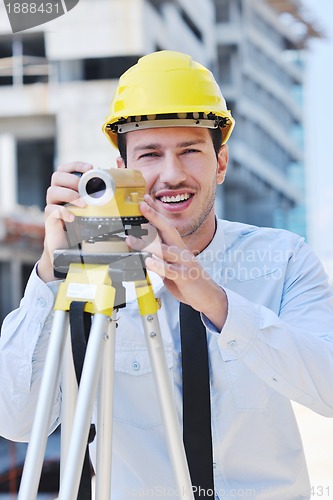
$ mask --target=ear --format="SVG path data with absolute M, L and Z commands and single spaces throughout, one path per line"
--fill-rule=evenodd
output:
M 122 169 L 126 168 L 126 166 L 122 157 L 120 156 L 116 158 L 116 160 L 117 168 L 121 168 Z
M 228 146 L 226 145 L 222 145 L 220 149 L 218 154 L 217 163 L 216 180 L 217 184 L 221 184 L 224 182 L 226 174 L 228 162 Z

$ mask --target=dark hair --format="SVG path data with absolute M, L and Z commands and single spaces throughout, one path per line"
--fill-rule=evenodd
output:
M 126 133 L 118 133 L 117 136 L 118 147 L 120 155 L 124 162 L 125 166 L 127 166 L 127 157 L 126 138 Z
M 209 129 L 210 134 L 212 139 L 213 145 L 216 155 L 217 158 L 222 144 L 222 132 L 220 127 L 218 127 L 214 129 Z
M 222 133 L 220 128 L 219 127 L 214 129 L 209 129 L 210 134 L 212 139 L 213 145 L 216 155 L 217 158 L 222 144 Z M 126 137 L 126 133 L 118 133 L 117 137 L 118 143 L 118 148 L 121 156 L 124 162 L 125 166 L 127 166 L 127 158 Z

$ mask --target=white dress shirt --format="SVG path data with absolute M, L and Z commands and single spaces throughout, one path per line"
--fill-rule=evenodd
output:
M 220 499 L 241 499 L 245 497 L 272 500 L 310 499 L 310 488 L 301 441 L 290 400 L 300 403 L 323 415 L 333 416 L 333 297 L 321 264 L 301 238 L 287 231 L 256 227 L 219 220 L 214 238 L 209 245 L 197 258 L 212 277 L 226 291 L 228 302 L 228 316 L 221 333 L 203 316 L 207 332 L 210 363 L 212 427 L 214 455 L 214 476 L 216 493 Z M 127 307 L 119 311 L 119 325 L 116 336 L 116 351 L 112 499 L 176 497 L 177 492 L 163 435 L 163 429 L 144 335 L 132 283 L 127 285 Z M 43 283 L 33 271 L 19 309 L 8 315 L 4 322 L 0 342 L 0 435 L 18 441 L 28 440 L 52 321 L 52 307 L 59 282 Z M 182 411 L 180 334 L 179 329 L 179 303 L 169 293 L 158 276 L 152 275 L 155 294 L 161 299 L 162 306 L 158 313 L 180 424 Z M 61 393 L 60 388 L 54 405 L 50 432 L 59 424 Z

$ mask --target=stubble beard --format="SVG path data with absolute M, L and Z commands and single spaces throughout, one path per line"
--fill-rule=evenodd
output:
M 194 215 L 187 225 L 186 224 L 178 229 L 179 234 L 184 240 L 189 239 L 193 239 L 193 237 L 197 232 L 205 223 L 209 215 L 214 208 L 216 192 L 216 185 L 214 181 L 211 185 L 207 194 L 207 203 L 204 203 L 202 209 L 198 215 Z M 177 228 L 177 222 L 176 225 Z

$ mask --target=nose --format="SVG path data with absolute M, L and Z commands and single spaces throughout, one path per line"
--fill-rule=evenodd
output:
M 175 154 L 168 154 L 165 155 L 160 174 L 159 176 L 161 181 L 169 185 L 177 185 L 185 181 L 187 177 L 187 175 L 185 167 L 182 163 L 179 157 Z

